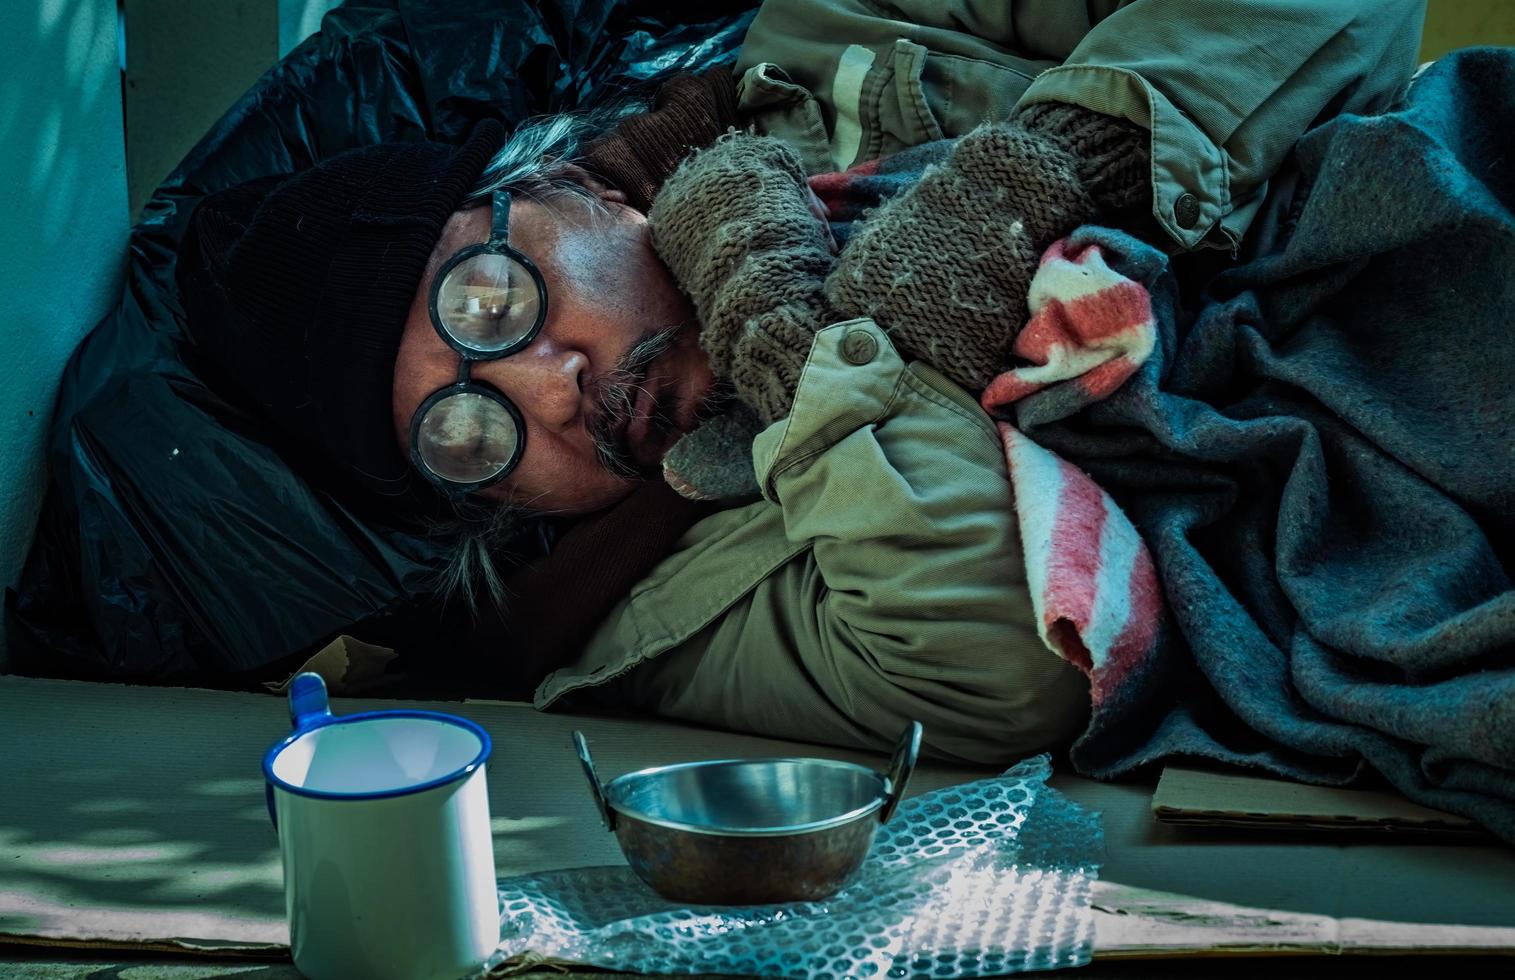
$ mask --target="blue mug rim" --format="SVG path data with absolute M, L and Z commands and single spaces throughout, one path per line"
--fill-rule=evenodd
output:
M 392 798 L 420 793 L 466 778 L 486 763 L 492 752 L 492 740 L 486 731 L 475 722 L 461 717 L 440 712 L 417 710 L 379 710 L 339 716 L 328 716 L 293 731 L 274 745 L 264 754 L 263 767 L 266 782 L 272 787 L 303 797 L 334 800 L 368 800 Z M 357 793 L 331 792 L 297 787 L 279 778 L 273 771 L 273 763 L 281 753 L 305 735 L 326 727 L 395 718 L 417 718 L 449 724 L 469 731 L 480 739 L 480 750 L 473 760 L 447 774 L 426 782 L 400 788 Z

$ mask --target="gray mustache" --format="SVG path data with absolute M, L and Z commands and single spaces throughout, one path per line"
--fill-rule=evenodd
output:
M 596 410 L 589 424 L 589 432 L 601 464 L 611 473 L 622 478 L 635 478 L 641 475 L 633 460 L 626 433 L 637 396 L 647 382 L 651 364 L 670 349 L 683 326 L 675 325 L 655 331 L 633 345 L 613 369 L 595 377 L 590 384 L 595 388 Z

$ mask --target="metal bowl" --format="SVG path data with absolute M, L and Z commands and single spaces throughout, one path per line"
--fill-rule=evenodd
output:
M 901 736 L 888 774 L 844 761 L 794 758 L 697 762 L 652 768 L 625 774 L 601 785 L 582 733 L 575 731 L 573 740 L 606 827 L 614 832 L 633 872 L 665 898 L 693 904 L 761 904 L 822 899 L 838 891 L 857 871 L 869 851 L 876 828 L 893 816 L 918 757 L 923 728 L 913 721 Z

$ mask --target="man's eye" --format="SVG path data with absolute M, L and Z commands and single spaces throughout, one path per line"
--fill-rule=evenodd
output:
M 500 350 L 517 343 L 527 335 L 538 317 L 540 300 L 533 278 L 506 255 L 482 254 L 470 258 L 449 273 L 438 295 L 438 311 L 449 333 L 467 346 L 481 351 Z

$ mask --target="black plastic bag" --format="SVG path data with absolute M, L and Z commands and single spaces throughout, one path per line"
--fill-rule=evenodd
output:
M 180 312 L 172 287 L 173 256 L 189 214 L 205 194 L 260 176 L 291 172 L 357 145 L 425 137 L 457 141 L 478 118 L 499 117 L 509 128 L 534 115 L 577 108 L 650 86 L 668 74 L 733 61 L 756 1 L 719 3 L 570 0 L 530 3 L 523 0 L 353 0 L 327 15 L 320 30 L 271 70 L 228 111 L 156 192 L 133 231 L 122 301 L 84 340 L 67 365 L 48 442 L 49 481 L 38 531 L 18 589 L 6 593 L 13 668 L 25 673 L 235 684 L 273 675 L 345 631 L 387 646 L 467 649 L 472 623 L 432 594 L 445 543 L 377 526 L 290 470 L 263 425 L 220 399 L 181 360 Z

